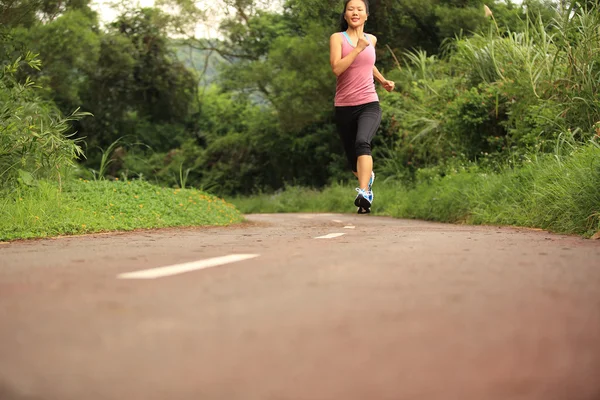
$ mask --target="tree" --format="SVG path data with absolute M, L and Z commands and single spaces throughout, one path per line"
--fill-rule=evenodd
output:
M 18 27 L 29 28 L 41 22 L 51 22 L 69 10 L 78 10 L 85 13 L 92 18 L 95 14 L 89 6 L 91 0 L 10 0 L 0 3 L 0 26 L 11 28 Z
M 64 112 L 80 107 L 86 94 L 90 89 L 90 77 L 96 69 L 99 60 L 101 36 L 98 30 L 96 18 L 79 10 L 69 10 L 50 22 L 33 26 L 28 29 L 18 28 L 13 32 L 32 49 L 39 54 L 44 66 L 42 70 L 35 73 L 34 78 L 46 88 L 48 94 Z
M 105 147 L 120 137 L 127 135 L 131 141 L 144 143 L 157 151 L 167 150 L 176 147 L 180 142 L 180 136 L 188 127 L 193 131 L 188 134 L 193 135 L 194 128 L 190 118 L 197 110 L 197 77 L 176 57 L 165 27 L 162 23 L 163 13 L 157 9 L 131 10 L 120 16 L 109 27 L 108 31 L 102 35 L 98 62 L 90 76 L 90 89 L 83 98 L 84 107 L 95 115 L 94 120 L 85 121 L 80 128 L 81 134 L 87 137 L 88 145 Z

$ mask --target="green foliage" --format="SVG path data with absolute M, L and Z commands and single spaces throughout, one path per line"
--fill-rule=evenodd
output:
M 395 52 L 406 50 L 421 49 L 431 54 L 438 52 L 441 44 L 445 38 L 452 37 L 461 32 L 469 33 L 477 30 L 485 24 L 484 14 L 482 8 L 484 4 L 480 1 L 449 1 L 431 0 L 427 1 L 407 0 L 381 0 L 370 2 L 370 15 L 366 25 L 366 31 L 373 34 L 382 39 L 381 43 L 388 45 Z M 299 21 L 312 21 L 325 28 L 330 34 L 338 29 L 340 15 L 343 11 L 343 1 L 339 0 L 322 1 L 318 0 L 286 0 L 284 4 L 288 15 L 293 16 Z M 393 60 L 390 53 L 384 45 L 378 48 L 378 57 L 386 68 L 393 66 Z M 306 35 L 310 34 L 312 30 L 299 27 Z
M 96 69 L 100 55 L 100 40 L 94 18 L 81 11 L 71 10 L 66 12 L 49 23 L 37 25 L 27 30 L 21 29 L 15 30 L 14 34 L 24 42 L 34 44 L 31 48 L 39 53 L 39 58 L 43 60 L 44 68 L 38 71 L 33 71 L 29 74 L 48 92 L 47 97 L 52 98 L 57 105 L 65 112 L 81 106 L 86 95 L 90 90 L 90 77 Z
M 276 190 L 289 184 L 317 187 L 349 178 L 332 115 L 335 80 L 328 63 L 328 37 L 336 30 L 343 1 L 285 0 L 282 10 L 267 9 L 260 0 L 223 0 L 214 6 L 230 7 L 228 17 L 222 22 L 220 39 L 189 39 L 192 20 L 205 14 L 188 0 L 164 0 L 159 4 L 169 4 L 169 13 L 149 8 L 125 8 L 110 25 L 102 28 L 84 0 L 65 2 L 24 3 L 38 14 L 23 24 L 17 21 L 14 7 L 0 12 L 9 25 L 10 45 L 3 46 L 1 54 L 12 54 L 24 47 L 39 52 L 45 66 L 41 71 L 23 71 L 14 81 L 23 85 L 29 73 L 44 86 L 44 101 L 57 104 L 64 115 L 79 107 L 95 116 L 68 123 L 63 132 L 85 140 L 86 158 L 79 156 L 86 168 L 110 179 L 140 176 L 162 185 L 210 188 L 221 195 Z M 598 15 L 576 4 L 571 11 L 557 12 L 549 2 L 528 0 L 519 6 L 505 1 L 488 3 L 494 17 L 486 20 L 482 1 L 415 0 L 386 0 L 373 2 L 366 30 L 378 36 L 378 68 L 397 84 L 396 93 L 379 92 L 385 116 L 374 142 L 375 166 L 389 178 L 414 186 L 423 175 L 435 173 L 443 177 L 462 164 L 497 170 L 507 163 L 522 163 L 530 153 L 554 152 L 558 142 L 570 131 L 575 140 L 585 141 L 593 134 L 598 115 Z M 184 59 L 183 44 L 193 50 L 190 61 Z M 214 86 L 206 85 L 207 74 Z M 189 68 L 197 62 L 199 71 Z M 107 150 L 118 139 L 119 145 Z
M 588 237 L 600 230 L 600 193 L 597 189 L 600 184 L 600 145 L 593 141 L 563 157 L 542 156 L 531 160 L 518 168 L 506 168 L 497 173 L 485 172 L 475 165 L 468 168 L 447 169 L 447 175 L 442 178 L 437 172 L 430 174 L 422 169 L 415 187 L 409 188 L 401 184 L 375 184 L 376 197 L 372 210 L 374 215 L 387 215 L 402 218 L 414 218 L 441 222 L 523 226 L 547 229 L 559 233 L 576 234 Z M 245 213 L 284 212 L 356 212 L 352 202 L 354 194 L 353 187 L 338 185 L 333 185 L 321 191 L 291 187 L 280 193 L 259 195 L 251 197 L 236 197 L 229 200 Z M 386 179 L 378 173 L 379 182 Z
M 520 225 L 545 228 L 555 231 L 591 235 L 600 231 L 600 196 L 597 189 L 600 178 L 600 154 L 598 147 L 590 145 L 578 149 L 567 157 L 558 157 L 542 156 L 526 164 L 523 168 L 507 174 L 492 187 L 484 186 L 481 192 L 471 194 L 476 200 L 471 221 L 477 223 L 484 221 L 491 223 Z
M 0 3 L 0 26 L 11 28 L 20 27 L 28 28 L 37 25 L 41 22 L 47 22 L 52 21 L 69 10 L 78 10 L 90 15 L 94 14 L 89 7 L 90 0 L 20 0 L 18 1 L 4 1 Z
M 563 3 L 552 0 L 525 0 L 517 3 L 507 1 L 485 2 L 492 13 L 492 17 L 488 22 L 487 26 L 500 34 L 505 35 L 511 32 L 522 32 L 527 29 L 528 21 L 540 19 L 545 26 L 551 23 L 556 14 L 556 8 Z
M 177 59 L 179 60 L 189 69 L 197 71 L 199 78 L 199 85 L 203 88 L 207 88 L 216 83 L 219 73 L 219 65 L 223 64 L 226 60 L 214 50 L 206 50 L 198 48 L 197 44 L 181 40 L 175 40 L 172 44 Z
M 507 148 L 506 138 L 506 131 L 500 122 L 506 119 L 506 100 L 497 86 L 481 85 L 459 94 L 448 106 L 446 113 L 447 122 L 445 127 L 455 136 L 451 139 L 457 144 L 458 151 L 469 159 L 474 160 L 483 154 L 494 153 L 502 153 Z
M 335 91 L 335 78 L 330 70 L 328 53 L 322 50 L 328 46 L 326 35 L 322 34 L 317 26 L 313 26 L 310 30 L 317 34 L 314 39 L 303 37 L 281 37 L 273 41 L 268 56 L 267 68 L 272 72 L 272 77 L 267 86 L 271 103 L 278 113 L 282 130 L 293 131 L 318 121 L 322 121 L 331 114 L 331 105 Z
M 35 55 L 28 53 L 24 59 L 19 58 L 13 63 L 4 67 L 0 72 L 0 188 L 14 187 L 18 183 L 25 185 L 33 185 L 38 178 L 53 178 L 60 179 L 65 170 L 74 165 L 75 161 L 83 153 L 77 143 L 69 139 L 65 134 L 70 128 L 69 122 L 79 119 L 88 114 L 77 111 L 65 118 L 51 102 L 42 100 L 34 83 L 28 78 L 21 84 L 14 75 L 25 65 L 31 68 L 39 68 L 40 64 Z
M 507 163 L 521 163 L 531 154 L 554 152 L 561 135 L 571 132 L 575 140 L 586 142 L 594 135 L 594 123 L 600 119 L 598 86 L 591 83 L 600 79 L 598 68 L 598 34 L 600 26 L 598 13 L 582 10 L 577 14 L 556 11 L 551 22 L 547 13 L 526 20 L 523 32 L 505 32 L 495 29 L 466 38 L 459 38 L 447 45 L 443 57 L 428 56 L 422 51 L 404 53 L 405 67 L 393 73 L 401 93 L 383 98 L 383 109 L 388 110 L 384 119 L 392 119 L 394 123 L 382 123 L 382 134 L 385 145 L 380 154 L 384 159 L 381 163 L 384 172 L 407 183 L 415 182 L 415 168 L 434 167 L 444 176 L 447 166 L 459 162 L 473 162 L 490 169 L 498 168 Z
M 209 188 L 218 194 L 249 193 L 259 190 L 277 189 L 286 182 L 313 185 L 317 182 L 325 183 L 334 167 L 331 162 L 336 153 L 330 149 L 338 143 L 337 134 L 328 127 L 312 126 L 299 132 L 293 141 L 279 127 L 277 115 L 265 112 L 261 107 L 253 104 L 246 98 L 219 91 L 214 87 L 204 93 L 202 98 L 200 132 L 199 140 L 189 140 L 182 143 L 179 147 L 168 152 L 130 152 L 125 159 L 125 168 L 130 171 L 152 177 L 162 184 L 172 186 L 180 184 L 180 168 L 190 169 L 187 180 L 191 186 Z M 329 140 L 323 141 L 324 136 Z
M 82 100 L 85 108 L 92 111 L 96 117 L 77 126 L 81 137 L 85 137 L 91 153 L 96 147 L 105 148 L 119 138 L 125 136 L 133 143 L 144 143 L 157 151 L 167 151 L 180 143 L 181 137 L 195 133 L 193 115 L 197 110 L 197 82 L 195 74 L 177 60 L 166 36 L 166 31 L 160 25 L 162 14 L 156 10 L 144 9 L 123 14 L 111 26 L 108 32 L 100 36 L 99 60 L 93 67 L 93 72 L 88 76 L 89 88 Z M 97 156 L 89 155 L 90 166 L 96 169 L 99 161 Z
M 61 192 L 55 183 L 41 181 L 36 187 L 22 187 L 11 193 L 4 193 L 0 201 L 0 241 L 22 238 L 32 238 L 114 231 L 181 226 L 203 226 L 226 225 L 240 222 L 244 219 L 236 208 L 219 198 L 198 190 L 170 190 L 155 186 L 143 181 L 74 181 L 67 182 Z
M 169 46 L 169 41 L 159 22 L 163 14 L 157 9 L 142 9 L 121 16 L 112 24 L 113 28 L 133 44 L 136 62 L 133 73 L 136 85 L 131 95 L 132 102 L 136 105 L 136 109 L 141 115 L 146 116 L 153 122 L 176 121 L 186 118 L 193 109 L 196 92 L 196 77 L 182 63 L 177 60 Z
M 134 143 L 143 142 L 159 151 L 167 151 L 179 145 L 183 136 L 188 137 L 196 133 L 194 115 L 197 111 L 197 75 L 185 67 L 176 57 L 167 34 L 169 28 L 165 14 L 156 9 L 127 10 L 104 31 L 100 30 L 96 15 L 81 7 L 70 6 L 44 23 L 14 29 L 10 32 L 12 48 L 23 47 L 32 49 L 39 53 L 45 67 L 40 71 L 25 71 L 18 79 L 24 79 L 24 73 L 32 75 L 45 89 L 45 97 L 55 102 L 63 113 L 79 108 L 96 116 L 73 124 L 68 133 L 77 132 L 76 138 L 85 138 L 88 151 L 87 165 L 98 170 L 101 157 L 96 149 L 105 148 L 119 138 L 125 136 Z

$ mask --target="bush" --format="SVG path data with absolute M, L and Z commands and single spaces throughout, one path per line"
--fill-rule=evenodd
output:
M 60 183 L 62 174 L 75 164 L 75 160 L 83 155 L 80 146 L 66 135 L 70 128 L 69 122 L 90 114 L 77 112 L 64 118 L 54 104 L 37 96 L 37 86 L 28 78 L 21 84 L 14 75 L 25 65 L 39 70 L 40 62 L 31 52 L 24 57 L 16 59 L 13 63 L 3 67 L 0 74 L 0 188 L 9 188 L 18 183 L 32 186 L 38 178 L 57 179 Z
M 423 50 L 404 53 L 404 65 L 390 75 L 397 83 L 400 93 L 382 97 L 384 117 L 380 133 L 384 146 L 376 155 L 384 173 L 406 184 L 414 184 L 419 168 L 437 169 L 442 177 L 447 171 L 446 165 L 458 159 L 468 163 L 475 162 L 491 172 L 508 163 L 523 163 L 530 154 L 554 153 L 566 136 L 580 142 L 589 142 L 600 119 L 600 61 L 598 47 L 598 33 L 600 29 L 600 12 L 578 6 L 575 11 L 555 10 L 551 19 L 546 8 L 541 17 L 531 14 L 523 24 L 523 32 L 510 32 L 491 26 L 490 31 L 448 42 L 443 57 L 428 56 Z

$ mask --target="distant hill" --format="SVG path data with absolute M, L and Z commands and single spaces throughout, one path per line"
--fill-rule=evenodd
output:
M 206 71 L 200 83 L 201 86 L 207 86 L 214 82 L 218 75 L 218 64 L 225 61 L 217 52 L 210 53 L 210 51 L 196 49 L 184 44 L 175 42 L 174 44 L 174 48 L 177 58 L 189 68 L 197 71 L 200 73 L 204 71 L 208 55 L 208 66 L 206 67 Z
M 204 70 L 207 60 L 207 56 L 210 52 L 205 50 L 201 50 L 193 48 L 179 41 L 173 41 L 173 47 L 177 58 L 189 68 L 202 73 Z M 199 86 L 204 87 L 208 86 L 217 80 L 219 72 L 219 64 L 223 62 L 228 62 L 216 52 L 212 52 L 208 58 L 208 65 L 202 79 L 199 81 Z M 256 92 L 250 96 L 250 99 L 257 104 L 266 104 L 267 102 L 262 94 Z

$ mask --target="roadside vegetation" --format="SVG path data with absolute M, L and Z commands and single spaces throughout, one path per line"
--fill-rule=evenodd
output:
M 571 154 L 562 158 L 545 156 L 528 160 L 520 168 L 509 168 L 496 172 L 484 172 L 476 165 L 460 167 L 444 177 L 434 174 L 420 173 L 417 184 L 410 187 L 394 181 L 385 182 L 380 175 L 374 186 L 376 196 L 371 215 L 379 215 L 463 224 L 507 225 L 545 229 L 557 233 L 572 234 L 590 237 L 600 231 L 600 189 L 600 146 L 594 144 L 578 148 Z M 322 190 L 291 187 L 276 193 L 229 199 L 242 213 L 321 212 L 352 213 L 356 211 L 349 199 L 353 197 L 354 187 L 339 183 Z
M 236 208 L 222 199 L 195 189 L 181 189 L 163 188 L 141 180 L 127 181 L 90 181 L 82 180 L 69 180 L 60 191 L 56 183 L 41 181 L 35 186 L 22 188 L 13 192 L 11 197 L 3 198 L 0 204 L 0 241 L 14 239 L 47 237 L 113 231 L 127 231 L 137 229 L 148 229 L 168 227 L 209 226 L 227 225 L 240 222 L 244 219 Z
M 354 181 L 348 172 L 335 127 L 332 103 L 336 83 L 328 62 L 328 37 L 335 31 L 342 2 L 337 0 L 283 0 L 279 9 L 265 9 L 259 0 L 238 1 L 220 0 L 215 6 L 229 7 L 229 17 L 222 22 L 218 39 L 194 38 L 195 23 L 207 16 L 187 0 L 163 0 L 160 4 L 178 12 L 165 13 L 159 8 L 136 8 L 123 3 L 116 20 L 102 26 L 88 1 L 25 0 L 0 6 L 0 240 L 170 226 L 227 224 L 242 221 L 241 213 L 220 199 L 230 199 L 242 212 L 353 211 Z M 373 146 L 376 171 L 374 214 L 462 223 L 522 225 L 590 236 L 599 230 L 600 56 L 600 15 L 597 1 L 553 3 L 549 1 L 527 0 L 518 5 L 507 2 L 461 2 L 380 0 L 374 7 L 366 29 L 378 37 L 378 66 L 398 87 L 393 93 L 379 92 L 384 116 Z

